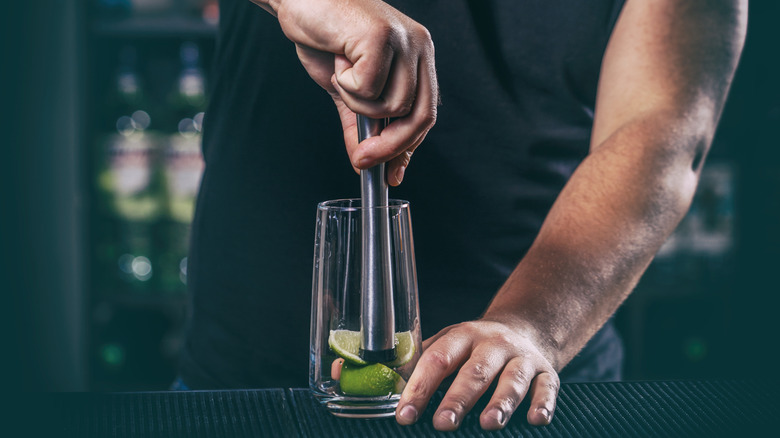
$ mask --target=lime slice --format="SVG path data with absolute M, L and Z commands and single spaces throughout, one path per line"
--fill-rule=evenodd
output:
M 347 330 L 331 330 L 328 342 L 330 347 L 335 353 L 349 362 L 360 365 L 365 365 L 369 363 L 360 358 L 359 354 L 360 342 L 360 332 Z
M 385 364 L 389 367 L 394 368 L 402 366 L 409 362 L 412 358 L 415 352 L 414 339 L 410 331 L 395 333 L 395 341 L 396 359 Z
M 360 365 L 365 365 L 369 362 L 364 361 L 359 355 L 360 341 L 360 332 L 347 330 L 331 330 L 328 342 L 330 347 L 335 353 L 349 362 Z M 412 358 L 415 352 L 414 339 L 410 331 L 395 333 L 395 339 L 396 359 L 390 362 L 385 364 L 392 368 L 399 367 L 409 362 Z
M 406 384 L 403 378 L 397 373 L 385 365 L 377 363 L 363 366 L 352 364 L 345 361 L 341 368 L 340 385 L 341 390 L 345 395 L 364 396 L 385 396 L 393 394 L 400 394 L 403 390 Z

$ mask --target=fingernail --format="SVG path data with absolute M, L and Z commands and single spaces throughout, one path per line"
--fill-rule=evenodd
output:
M 368 158 L 363 157 L 365 158 L 360 158 L 357 162 L 356 168 L 357 167 L 363 169 L 370 167 L 371 160 Z
M 543 416 L 548 424 L 550 421 L 551 415 L 549 411 L 545 408 L 541 407 L 535 410 L 535 412 Z
M 403 165 L 396 170 L 395 175 L 396 181 L 399 185 L 402 181 L 405 173 L 405 169 L 406 169 Z
M 415 407 L 411 405 L 405 405 L 401 410 L 399 414 L 400 418 L 407 422 L 412 423 L 416 421 L 418 413 Z
M 439 415 L 440 418 L 454 425 L 457 425 L 457 417 L 455 413 L 453 411 L 449 410 L 444 410 L 446 411 L 442 411 Z
M 504 413 L 499 409 L 498 408 L 494 408 L 487 412 L 486 416 L 495 420 L 499 425 L 503 426 L 505 421 Z

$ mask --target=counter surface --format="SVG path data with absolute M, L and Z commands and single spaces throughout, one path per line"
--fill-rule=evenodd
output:
M 431 426 L 431 416 L 441 396 L 435 398 L 418 423 L 409 427 L 400 426 L 391 418 L 371 420 L 343 419 L 332 416 L 304 389 L 115 393 L 56 393 L 35 395 L 37 411 L 49 410 L 51 415 L 37 417 L 46 419 L 30 426 L 63 437 L 324 437 L 428 437 L 440 435 Z M 780 419 L 779 382 L 739 381 L 650 381 L 638 382 L 564 384 L 561 389 L 556 413 L 551 425 L 544 427 L 530 427 L 524 418 L 527 405 L 523 404 L 504 430 L 496 432 L 482 432 L 478 422 L 479 406 L 466 418 L 458 431 L 445 435 L 455 437 L 653 437 L 773 436 Z

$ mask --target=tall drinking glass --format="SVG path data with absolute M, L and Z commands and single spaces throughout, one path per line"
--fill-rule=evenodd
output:
M 316 398 L 332 413 L 337 416 L 366 418 L 393 416 L 402 390 L 421 354 L 421 339 L 416 272 L 409 202 L 391 199 L 387 207 L 375 207 L 377 213 L 389 217 L 390 243 L 390 268 L 392 283 L 395 358 L 383 363 L 368 363 L 360 356 L 361 334 L 362 225 L 363 210 L 360 199 L 344 199 L 323 202 L 318 205 L 315 236 L 310 341 L 310 388 Z

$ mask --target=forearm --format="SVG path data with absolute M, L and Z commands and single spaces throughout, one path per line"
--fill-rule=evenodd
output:
M 670 129 L 676 123 L 670 115 L 658 114 L 625 125 L 606 140 L 578 168 L 552 208 L 534 244 L 501 289 L 485 314 L 486 319 L 515 319 L 528 327 L 539 339 L 557 370 L 561 369 L 614 312 L 633 288 L 659 248 L 689 208 L 698 177 L 693 165 L 710 140 L 696 130 L 680 135 L 680 129 Z
M 524 398 L 530 398 L 527 420 L 536 426 L 550 423 L 559 387 L 558 373 L 597 331 L 631 291 L 656 252 L 689 208 L 695 188 L 743 43 L 746 25 L 746 0 L 627 0 L 611 37 L 602 63 L 589 156 L 583 161 L 556 200 L 531 248 L 504 284 L 480 320 L 449 326 L 425 342 L 424 350 L 400 400 L 397 418 L 403 424 L 414 423 L 445 376 L 458 371 L 434 415 L 434 426 L 440 430 L 453 430 L 495 379 L 499 382 L 480 418 L 482 428 L 499 430 Z
M 551 209 L 534 244 L 496 296 L 484 315 L 487 319 L 510 320 L 525 326 L 538 341 L 558 371 L 571 359 L 626 298 L 657 251 L 689 208 L 700 170 L 715 130 L 744 40 L 746 2 L 738 0 L 697 0 L 686 2 L 628 0 L 605 53 L 599 87 L 590 155 L 583 161 Z

